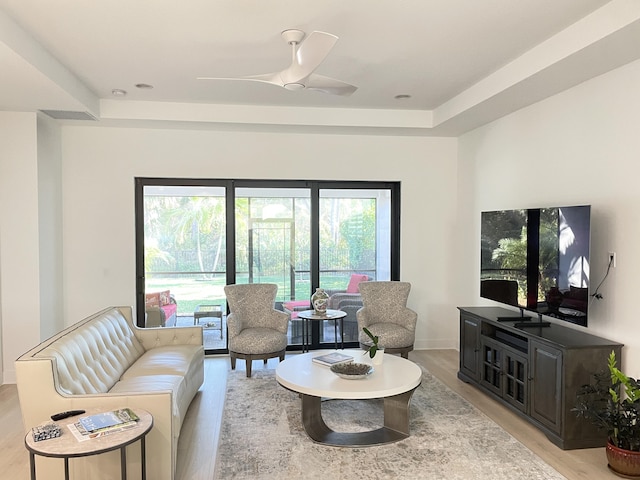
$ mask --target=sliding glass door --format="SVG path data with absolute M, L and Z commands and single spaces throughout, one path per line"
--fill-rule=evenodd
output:
M 279 285 L 275 307 L 288 313 L 291 320 L 288 334 L 289 345 L 302 345 L 302 328 L 297 313 L 300 309 L 308 308 L 310 295 L 310 190 L 306 188 L 276 188 L 240 187 L 235 189 L 235 246 L 235 283 L 274 283 Z
M 319 190 L 319 286 L 329 293 L 329 308 L 346 311 L 347 315 L 343 318 L 344 342 L 358 342 L 358 332 L 356 312 L 363 305 L 356 285 L 359 281 L 391 279 L 391 189 L 346 189 L 334 188 Z M 331 329 L 322 328 L 320 332 L 320 341 L 332 341 L 334 333 Z
M 394 182 L 337 182 L 165 179 L 137 178 L 136 183 L 137 309 L 139 326 L 158 326 L 149 320 L 156 313 L 155 294 L 176 306 L 175 318 L 167 308 L 164 325 L 200 325 L 204 327 L 206 353 L 226 352 L 226 305 L 223 286 L 232 283 L 274 283 L 279 286 L 275 307 L 289 314 L 291 320 L 288 335 L 290 349 L 301 349 L 303 330 L 298 312 L 311 308 L 309 298 L 316 288 L 324 288 L 330 295 L 330 308 L 346 311 L 343 334 L 338 330 L 338 340 L 349 346 L 357 346 L 358 332 L 355 313 L 362 305 L 357 285 L 360 280 L 399 280 L 399 184 Z M 312 322 L 306 343 L 312 348 L 333 347 L 336 337 L 333 322 Z

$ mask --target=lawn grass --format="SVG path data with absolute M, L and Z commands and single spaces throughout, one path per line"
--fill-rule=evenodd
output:
M 226 310 L 226 300 L 224 292 L 225 277 L 220 275 L 210 278 L 189 278 L 163 277 L 146 279 L 146 293 L 168 290 L 175 299 L 178 306 L 178 315 L 192 315 L 198 304 L 219 304 Z M 322 281 L 324 289 L 345 289 L 348 282 L 348 276 L 340 275 L 328 276 L 323 274 Z M 281 278 L 261 276 L 257 282 L 254 278 L 254 283 L 274 283 L 278 285 L 278 294 L 276 301 L 286 301 L 291 299 L 282 297 L 282 292 L 289 292 Z M 308 280 L 296 282 L 296 294 L 294 300 L 304 300 L 310 298 L 312 291 Z M 247 278 L 238 278 L 238 283 L 247 283 Z

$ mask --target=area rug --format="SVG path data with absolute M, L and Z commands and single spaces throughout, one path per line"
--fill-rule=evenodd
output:
M 410 438 L 388 445 L 357 448 L 343 448 L 316 444 L 306 435 L 301 419 L 301 408 L 299 396 L 276 383 L 274 370 L 258 370 L 249 379 L 243 371 L 230 372 L 229 376 L 217 457 L 215 478 L 219 480 L 234 479 L 324 479 L 348 480 L 355 479 L 457 479 L 464 480 L 489 478 L 493 480 L 536 479 L 561 479 L 565 478 L 476 408 L 423 369 L 422 383 L 412 397 L 410 409 Z M 326 400 L 322 406 L 323 417 L 329 427 L 337 431 L 367 431 L 381 426 L 383 416 L 381 400 Z

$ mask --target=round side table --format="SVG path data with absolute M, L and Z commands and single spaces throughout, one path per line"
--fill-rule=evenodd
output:
M 309 351 L 308 339 L 309 329 L 309 322 L 314 321 L 333 320 L 334 322 L 335 348 L 338 349 L 338 343 L 337 328 L 338 320 L 340 321 L 341 337 L 341 345 L 344 350 L 344 330 L 343 319 L 347 316 L 346 312 L 339 310 L 334 310 L 328 309 L 325 314 L 316 314 L 314 310 L 307 310 L 298 312 L 298 317 L 303 319 L 302 353 Z
M 56 458 L 62 458 L 64 462 L 65 480 L 69 480 L 69 459 L 75 457 L 82 457 L 95 455 L 119 449 L 121 462 L 121 479 L 126 480 L 127 476 L 126 463 L 126 446 L 140 440 L 141 456 L 142 480 L 146 480 L 146 453 L 145 438 L 153 426 L 153 416 L 144 409 L 132 409 L 139 419 L 135 426 L 83 441 L 78 441 L 68 428 L 69 424 L 77 423 L 79 416 L 70 417 L 56 422 L 60 427 L 62 436 L 36 442 L 30 430 L 25 437 L 25 445 L 29 452 L 31 480 L 36 480 L 35 455 Z M 83 416 L 95 414 L 104 411 L 104 409 L 93 409 L 86 412 Z

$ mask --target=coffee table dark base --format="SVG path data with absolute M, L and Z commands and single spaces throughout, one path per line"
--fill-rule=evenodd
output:
M 364 432 L 337 432 L 330 429 L 323 420 L 321 412 L 322 398 L 305 394 L 300 394 L 302 403 L 302 419 L 305 430 L 309 437 L 316 442 L 328 445 L 350 447 L 364 447 L 392 443 L 406 438 L 410 436 L 409 423 L 409 404 L 416 387 L 404 393 L 384 398 L 384 426 L 378 429 Z

